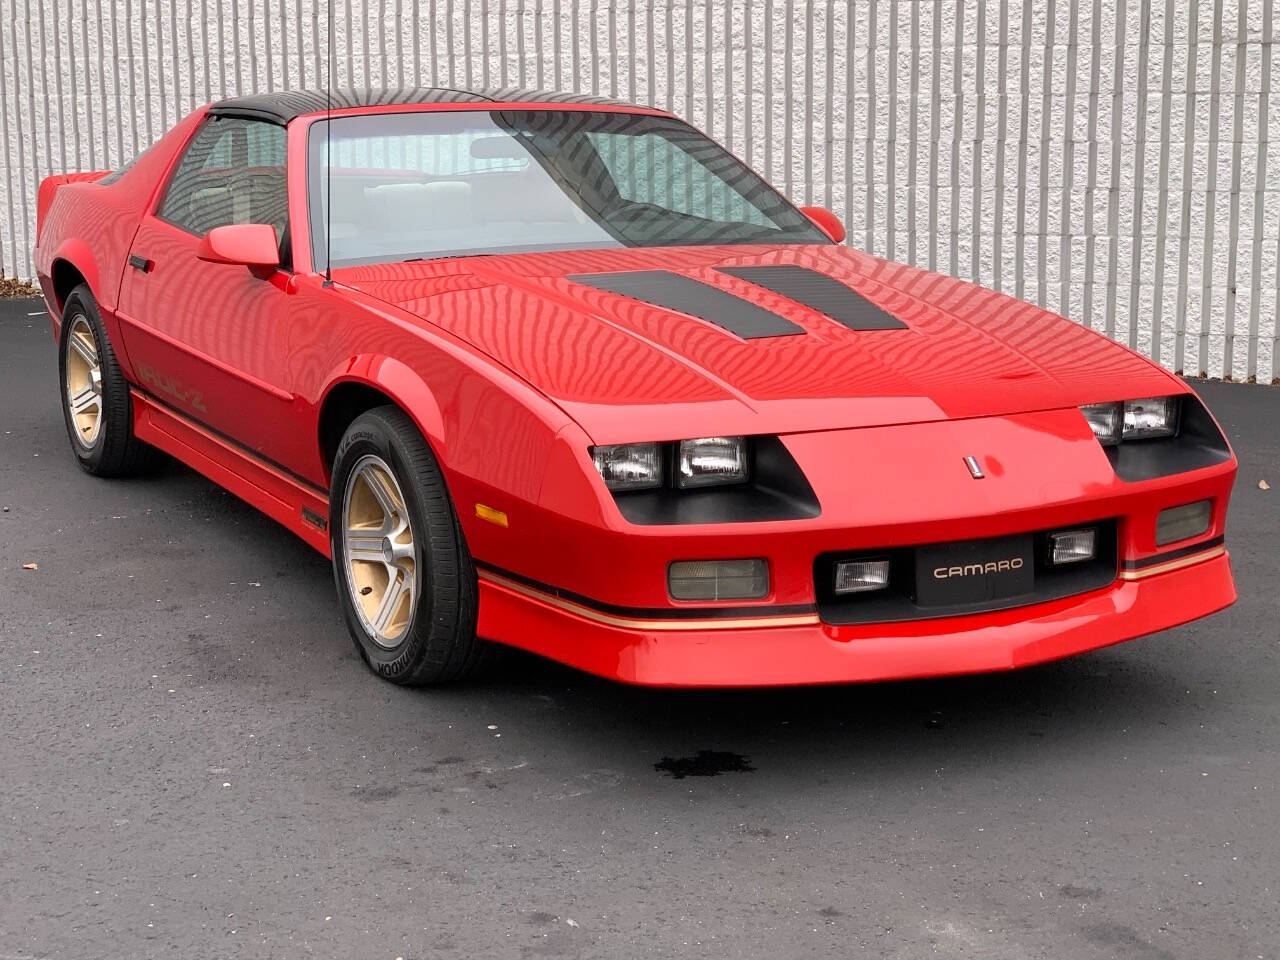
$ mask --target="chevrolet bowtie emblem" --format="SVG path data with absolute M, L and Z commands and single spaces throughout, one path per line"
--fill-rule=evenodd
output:
M 965 456 L 964 461 L 969 471 L 974 479 L 983 479 L 985 476 L 977 460 L 974 456 Z

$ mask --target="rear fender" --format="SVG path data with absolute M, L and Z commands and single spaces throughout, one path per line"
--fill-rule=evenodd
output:
M 81 182 L 93 182 L 107 175 L 108 171 L 94 171 L 85 173 L 58 174 L 46 177 L 38 184 L 35 255 L 36 272 L 50 312 L 56 337 L 59 331 L 62 305 L 58 300 L 52 281 L 53 265 L 59 259 L 67 261 L 85 277 L 99 303 L 103 303 L 104 293 L 98 280 L 97 261 L 84 241 L 65 236 L 67 220 L 66 211 L 54 218 L 62 229 L 54 229 L 52 238 L 45 237 L 58 190 L 66 184 Z M 41 248 L 46 240 L 54 246 L 49 251 Z M 114 302 L 115 292 L 111 291 L 109 299 Z
M 118 283 L 104 282 L 93 250 L 83 239 L 69 237 L 60 244 L 49 261 L 50 267 L 47 275 L 42 273 L 39 278 L 49 312 L 55 341 L 60 343 L 63 304 L 58 301 L 53 284 L 53 270 L 59 261 L 66 262 L 80 273 L 94 298 L 112 347 L 127 380 L 136 381 L 127 352 L 125 341 L 116 312 L 118 296 Z
M 82 276 L 103 313 L 104 323 L 110 314 L 109 329 L 114 344 L 119 344 L 119 338 L 112 326 L 114 322 L 115 291 L 104 291 L 100 271 L 92 249 L 82 238 L 64 238 L 50 257 L 48 271 L 40 274 L 39 278 L 51 316 L 55 324 L 55 335 L 59 334 L 61 324 L 63 304 L 56 295 L 53 280 L 54 270 L 59 261 L 66 262 Z
M 36 245 L 39 245 L 47 213 L 52 204 L 54 196 L 58 187 L 67 182 L 67 175 L 62 174 L 45 177 L 40 181 L 37 194 Z
M 58 188 L 64 184 L 76 182 L 94 182 L 108 175 L 111 171 L 103 170 L 99 171 L 76 172 L 52 175 L 42 179 L 38 187 L 37 200 L 36 243 L 38 247 L 45 218 L 53 202 L 54 196 Z

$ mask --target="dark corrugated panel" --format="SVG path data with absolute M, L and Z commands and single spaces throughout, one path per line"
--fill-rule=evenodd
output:
M 769 290 L 819 312 L 855 331 L 905 329 L 906 324 L 869 301 L 851 288 L 829 276 L 807 268 L 787 265 L 747 267 L 721 267 L 721 272 Z
M 688 277 L 662 270 L 570 276 L 571 281 L 702 319 L 717 325 L 744 339 L 794 335 L 804 333 L 803 329 L 787 319 L 731 294 Z

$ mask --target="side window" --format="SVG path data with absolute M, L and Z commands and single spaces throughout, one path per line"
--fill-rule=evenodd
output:
M 206 121 L 190 142 L 174 173 L 158 213 L 161 218 L 200 237 L 217 226 L 252 223 L 274 226 L 279 241 L 284 235 L 287 222 L 287 191 L 285 170 L 286 128 L 269 122 L 215 116 Z

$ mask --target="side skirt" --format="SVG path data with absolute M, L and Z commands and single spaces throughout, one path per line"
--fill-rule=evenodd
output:
M 294 478 L 220 436 L 170 409 L 135 389 L 131 391 L 135 434 L 141 440 L 166 452 L 283 525 L 325 556 L 331 554 L 327 527 L 329 504 L 325 493 Z

